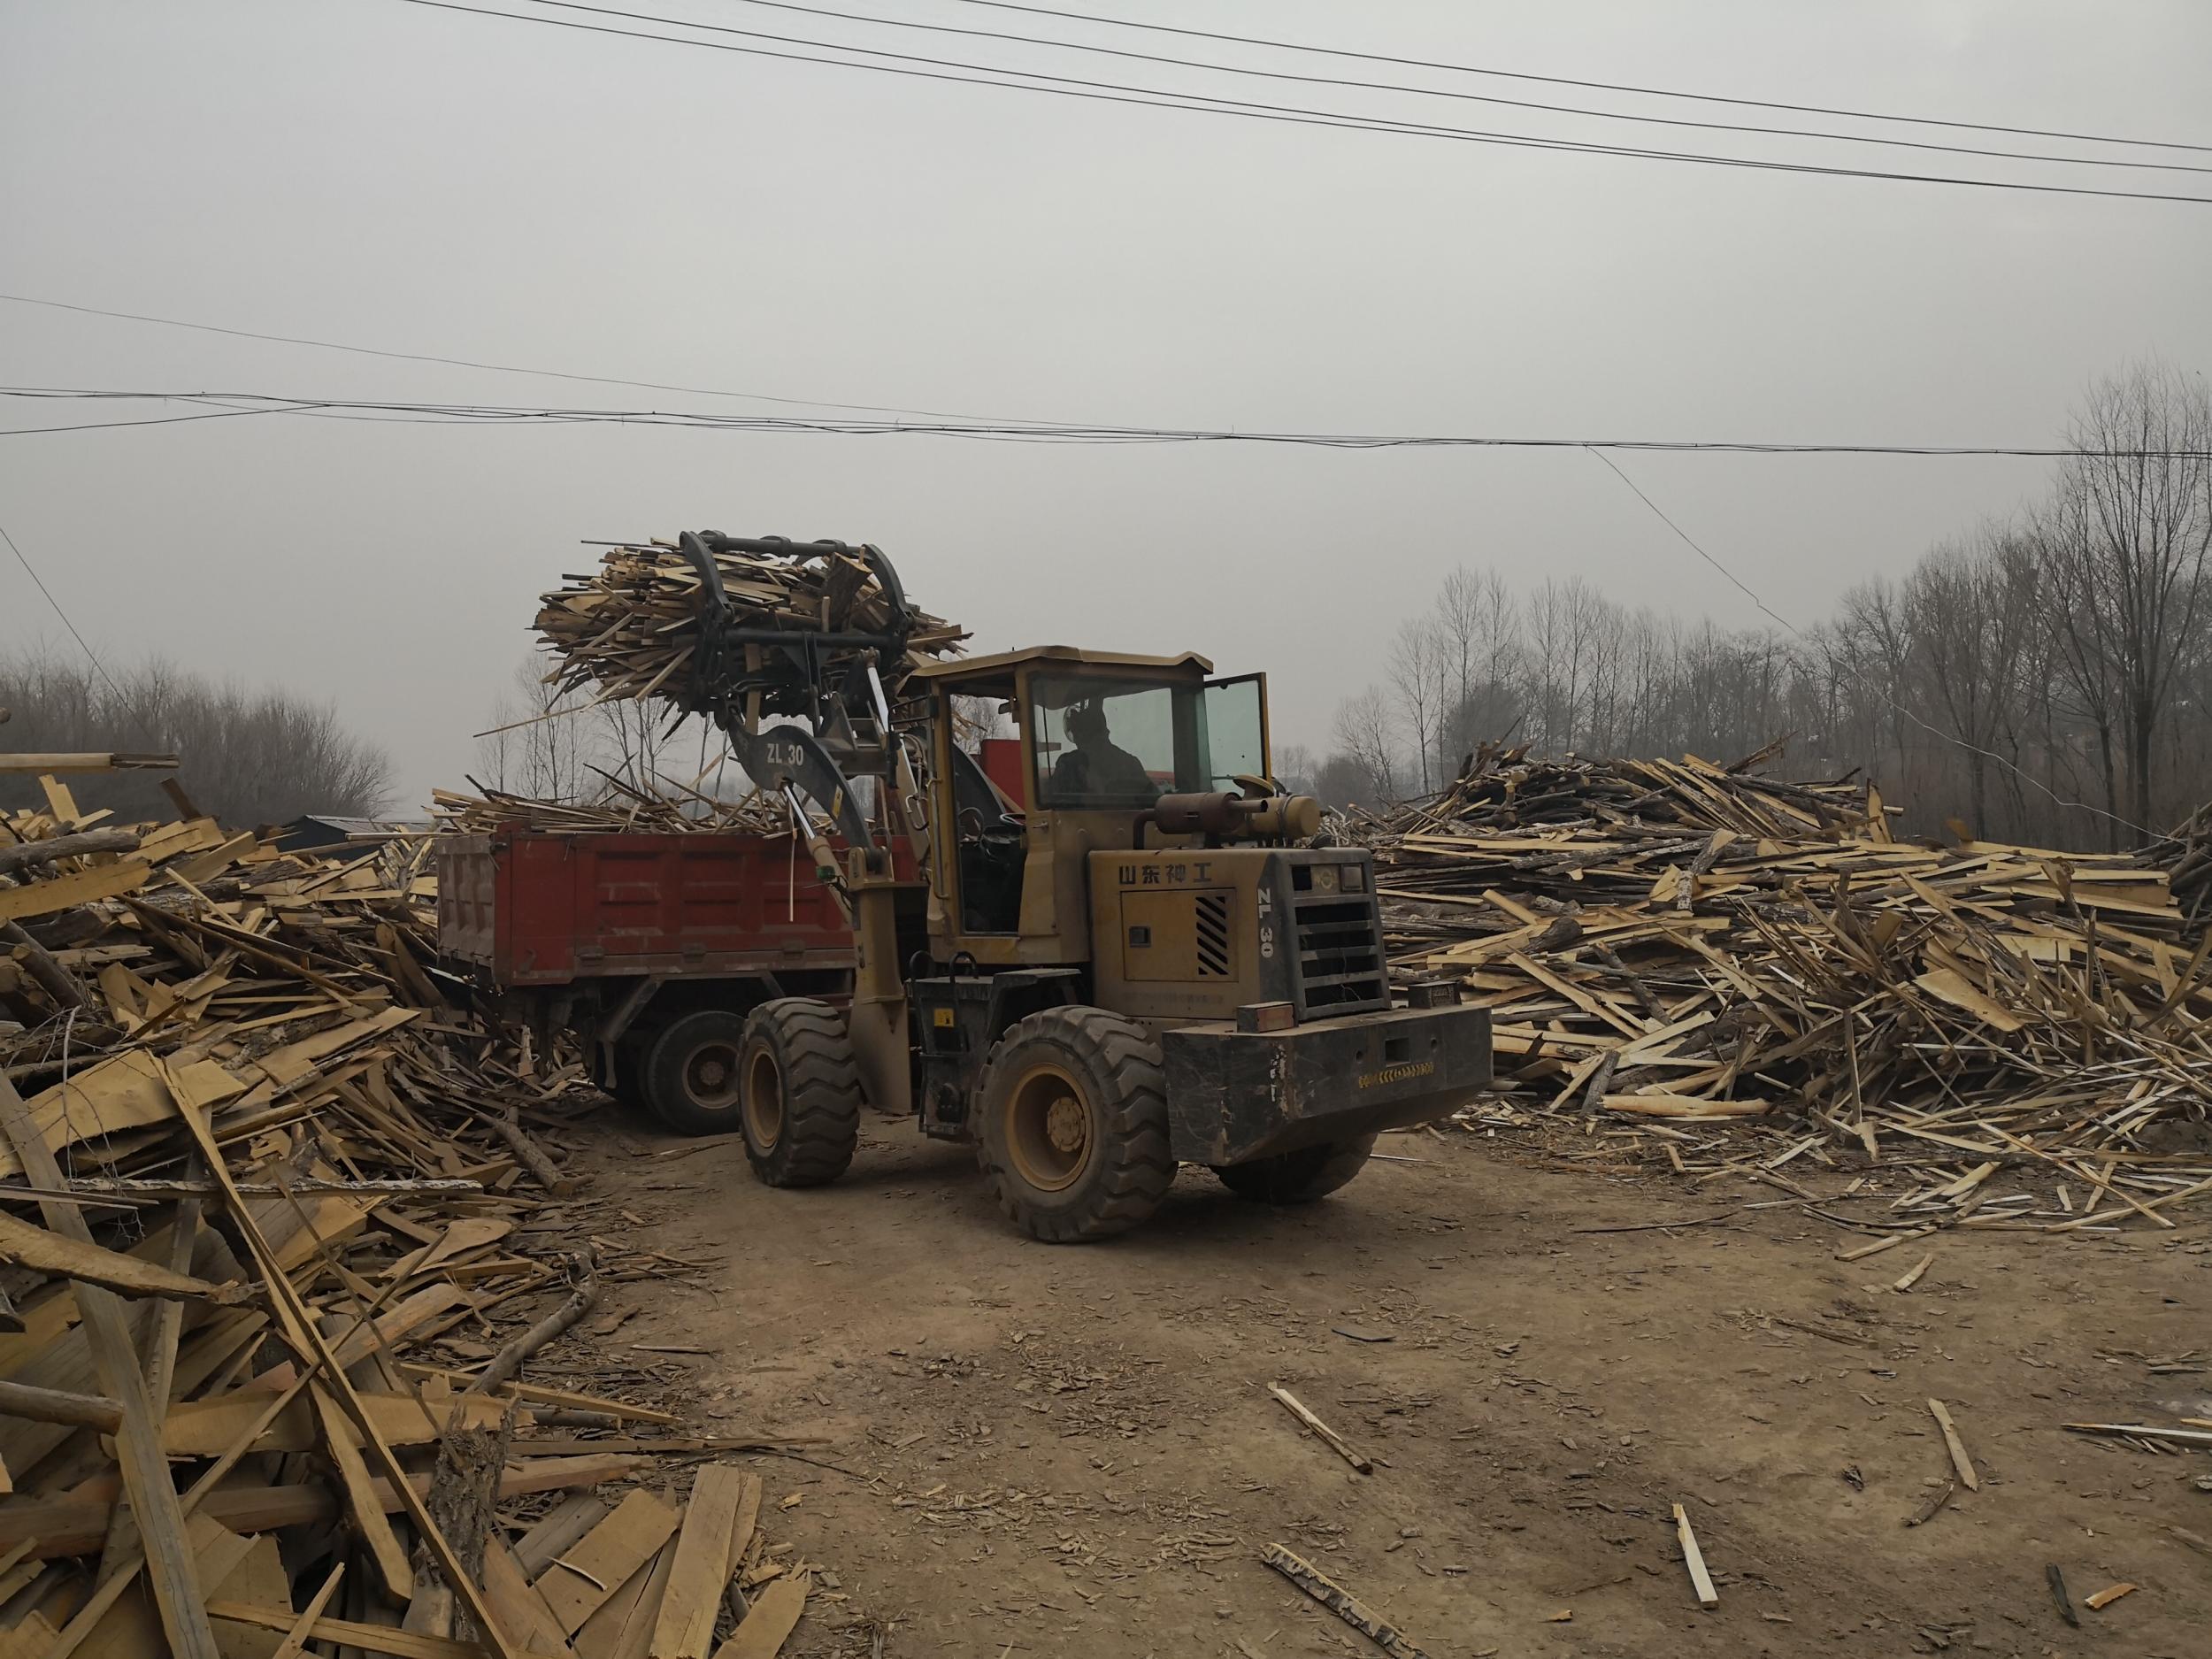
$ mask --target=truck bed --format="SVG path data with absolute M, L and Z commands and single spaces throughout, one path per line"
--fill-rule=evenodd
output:
M 851 935 L 833 894 L 818 880 L 807 849 L 794 839 L 686 832 L 622 833 L 543 832 L 518 826 L 442 840 L 437 853 L 440 947 L 445 956 L 483 970 L 498 988 L 557 986 L 610 976 L 723 977 L 809 969 L 849 969 L 854 957 Z

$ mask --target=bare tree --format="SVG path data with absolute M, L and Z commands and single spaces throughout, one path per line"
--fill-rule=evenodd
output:
M 2204 579 L 2212 538 L 2212 403 L 2202 384 L 2166 365 L 2147 363 L 2096 385 L 2069 430 L 2073 446 L 2090 452 L 2064 462 L 2045 528 L 2045 550 L 2054 568 L 2065 662 L 2108 754 L 2116 725 L 2127 781 L 2128 814 L 2139 827 L 2152 825 L 2156 741 L 2206 598 Z M 2118 795 L 2116 768 L 2108 762 L 2108 810 Z
M 34 750 L 110 750 L 173 752 L 180 758 L 180 779 L 196 803 L 227 824 L 248 826 L 283 823 L 307 812 L 370 818 L 388 810 L 394 793 L 393 764 L 387 751 L 345 729 L 334 706 L 279 690 L 206 680 L 157 660 L 110 675 L 50 650 L 37 649 L 0 658 L 0 706 L 12 709 L 8 747 Z M 120 773 L 72 780 L 72 791 L 81 808 L 111 808 L 119 817 L 169 815 L 173 808 L 146 773 Z M 0 804 L 29 805 L 42 799 L 33 779 L 0 779 Z
M 1911 636 L 1915 690 L 1926 687 L 1931 703 L 1957 741 L 1969 784 L 1971 826 L 1979 835 L 1990 834 L 1987 787 L 1994 748 L 2019 710 L 2018 677 L 2037 619 L 2038 561 L 2027 542 L 2001 526 L 1985 526 L 1966 541 L 1942 544 L 1920 563 L 1905 582 L 1902 597 Z
M 1402 719 L 1412 733 L 1419 787 L 1424 794 L 1431 790 L 1452 670 L 1446 639 L 1437 625 L 1429 618 L 1414 618 L 1402 624 L 1394 639 L 1388 664 L 1389 680 Z
M 1320 760 L 1310 749 L 1303 745 L 1292 744 L 1285 746 L 1272 757 L 1275 780 L 1292 794 L 1310 794 L 1314 792 L 1316 779 L 1320 768 Z
M 1389 702 L 1379 687 L 1371 686 L 1339 704 L 1333 720 L 1333 736 L 1336 753 L 1354 765 L 1363 782 L 1367 797 L 1379 803 L 1398 798 L 1397 766 Z

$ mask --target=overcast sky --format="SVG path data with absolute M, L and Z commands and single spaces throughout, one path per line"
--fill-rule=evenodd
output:
M 2006 445 L 2050 442 L 2088 380 L 2146 353 L 2212 370 L 2212 206 L 1972 189 L 1558 153 L 1122 107 L 611 38 L 381 0 L 0 0 L 0 291 L 411 352 L 774 396 L 998 416 L 1228 429 Z M 610 426 L 469 429 L 280 416 L 0 439 L 0 518 L 98 650 L 326 695 L 396 757 L 406 800 L 458 781 L 527 639 L 536 594 L 588 558 L 578 540 L 720 530 L 880 542 L 923 604 L 970 624 L 982 649 L 1051 642 L 1206 655 L 1272 676 L 1278 742 L 1322 743 L 1334 703 L 1379 673 L 1390 634 L 1455 563 L 1494 564 L 1517 581 L 1581 574 L 1623 601 L 1747 625 L 1756 614 L 1594 457 L 1578 450 L 1351 452 L 1234 445 L 1056 448 L 910 437 L 763 436 Z M 2023 127 L 2211 144 L 2212 6 L 2189 0 L 2100 8 L 2035 0 L 1586 0 L 1539 6 L 1481 0 L 1058 0 L 1115 16 L 1542 74 Z M 1621 455 L 1619 463 L 1673 517 L 1793 619 L 1816 618 L 1842 588 L 2036 491 L 2042 464 L 2018 460 Z M 780 406 L 398 363 L 0 303 L 0 380 L 9 385 L 751 411 Z M 1240 78 L 846 23 L 728 0 L 609 0 L 631 11 L 1079 76 L 1506 131 L 1923 172 L 1966 172 L 2212 195 L 2212 173 L 2103 172 L 1649 127 Z M 1650 112 L 1650 99 L 1266 52 L 936 0 L 823 0 L 847 10 L 1276 67 Z M 67 639 L 22 570 L 0 552 L 0 649 Z M 0 427 L 162 413 L 1 400 Z M 1909 134 L 2016 150 L 2065 144 L 1922 128 Z M 1816 119 L 1671 104 L 1669 112 L 1816 126 Z

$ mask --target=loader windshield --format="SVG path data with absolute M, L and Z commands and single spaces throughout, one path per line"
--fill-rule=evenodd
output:
M 1038 675 L 1032 680 L 1032 740 L 1041 801 L 1046 808 L 1108 810 L 1148 808 L 1164 792 L 1204 789 L 1211 772 L 1206 741 L 1202 684 L 1194 680 L 1148 680 L 1125 676 Z

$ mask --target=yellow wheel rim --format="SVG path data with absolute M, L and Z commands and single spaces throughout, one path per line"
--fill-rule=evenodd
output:
M 1059 1192 L 1077 1183 L 1093 1157 L 1096 1141 L 1092 1114 L 1074 1080 L 1060 1066 L 1041 1063 L 1022 1074 L 1009 1094 L 1002 1112 L 1005 1140 L 1013 1169 L 1025 1183 L 1040 1191 Z
M 754 1050 L 747 1065 L 741 1103 L 745 1127 L 755 1147 L 764 1152 L 772 1149 L 779 1141 L 784 1124 L 785 1110 L 780 1070 L 774 1054 L 765 1043 Z

